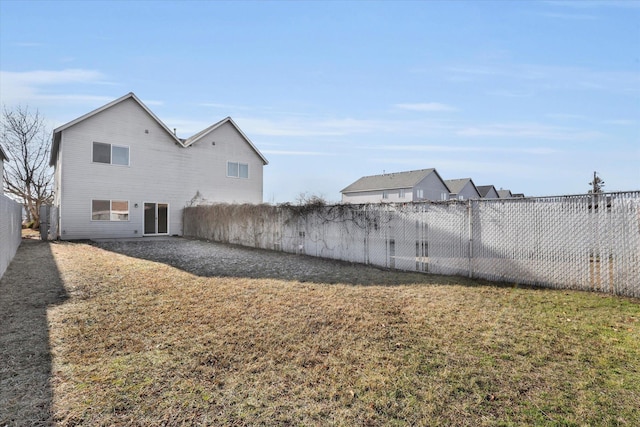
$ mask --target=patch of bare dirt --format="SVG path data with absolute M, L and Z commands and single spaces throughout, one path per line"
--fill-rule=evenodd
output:
M 194 274 L 205 277 L 222 277 L 263 278 L 298 281 L 303 282 L 356 284 L 361 285 L 379 284 L 436 283 L 460 282 L 460 278 L 449 278 L 441 276 L 433 276 L 417 273 L 398 273 L 364 265 L 293 254 L 249 248 L 220 243 L 182 238 L 162 239 L 164 240 L 112 241 L 94 243 L 100 248 L 134 257 L 168 264 Z

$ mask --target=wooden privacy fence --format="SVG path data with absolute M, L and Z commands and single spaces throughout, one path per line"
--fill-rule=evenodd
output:
M 404 270 L 456 275 L 556 288 L 591 290 L 629 296 L 640 297 L 640 191 L 632 192 L 554 197 L 476 200 L 429 203 L 346 205 L 218 205 L 189 207 L 184 209 L 184 235 L 199 238 L 259 248 L 303 254 Z

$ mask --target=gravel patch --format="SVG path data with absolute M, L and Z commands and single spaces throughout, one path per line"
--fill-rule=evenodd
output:
M 226 277 L 267 278 L 305 282 L 359 284 L 357 285 L 424 283 L 440 283 L 452 282 L 453 278 L 416 273 L 386 270 L 375 267 L 341 261 L 323 259 L 309 256 L 250 248 L 227 244 L 183 238 L 169 238 L 160 240 L 105 240 L 92 243 L 103 249 L 138 258 L 164 263 L 194 274 L 207 277 Z

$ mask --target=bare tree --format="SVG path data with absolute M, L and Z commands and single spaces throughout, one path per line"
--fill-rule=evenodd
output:
M 594 170 L 593 181 L 588 184 L 592 187 L 589 191 L 590 194 L 597 194 L 601 193 L 605 183 L 597 174 Z
M 44 120 L 37 110 L 33 112 L 27 107 L 18 107 L 11 109 L 4 107 L 1 122 L 1 142 L 9 158 L 5 163 L 3 172 L 5 190 L 23 204 L 28 221 L 34 221 L 34 228 L 39 227 L 40 220 L 39 215 L 40 206 L 51 202 L 53 195 L 53 171 L 49 165 L 50 147 L 50 133 L 45 125 Z

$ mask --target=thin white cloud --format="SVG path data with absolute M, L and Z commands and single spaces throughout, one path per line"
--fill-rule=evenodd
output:
M 395 104 L 394 107 L 399 109 L 412 111 L 425 112 L 448 112 L 457 111 L 456 108 L 449 105 L 435 102 L 431 102 L 427 103 L 405 103 Z
M 449 153 L 476 152 L 481 153 L 517 153 L 543 155 L 558 153 L 560 150 L 547 147 L 504 147 L 488 146 L 484 147 L 472 146 L 433 145 L 432 145 L 381 145 L 367 148 L 372 149 L 399 151 L 428 152 Z
M 546 117 L 548 117 L 552 119 L 563 120 L 583 120 L 587 119 L 587 117 L 583 115 L 578 114 L 562 113 L 549 113 L 551 114 L 546 114 Z
M 363 134 L 377 132 L 394 132 L 401 127 L 400 122 L 355 119 L 351 118 L 335 119 L 313 119 L 289 118 L 279 119 L 249 118 L 238 118 L 238 123 L 242 122 L 242 127 L 250 134 L 274 136 L 288 136 L 301 137 L 324 136 L 343 136 L 357 134 Z
M 314 151 L 307 151 L 285 150 L 273 150 L 268 149 L 264 150 L 260 150 L 265 154 L 275 155 L 294 156 L 335 156 L 335 153 L 330 153 Z
M 609 8 L 623 8 L 636 9 L 640 8 L 640 2 L 629 0 L 593 0 L 587 1 L 565 0 L 549 0 L 544 3 L 555 6 L 559 6 L 577 9 L 592 9 L 604 7 Z
M 35 42 L 16 42 L 12 43 L 13 46 L 22 47 L 40 47 L 45 45 L 43 43 Z
M 639 124 L 638 120 L 626 119 L 610 119 L 602 122 L 602 123 L 612 125 L 618 125 L 622 126 L 637 125 Z
M 96 70 L 74 69 L 66 69 L 64 70 L 39 70 L 22 72 L 0 71 L 0 99 L 4 105 L 45 101 L 78 102 L 86 103 L 101 102 L 107 102 L 113 99 L 112 97 L 89 95 L 64 93 L 56 94 L 50 88 L 57 86 L 84 84 L 95 85 L 113 84 L 108 82 L 104 74 Z
M 251 108 L 250 107 L 232 104 L 212 103 L 201 103 L 197 106 L 212 108 L 227 110 L 248 110 Z
M 510 90 L 500 89 L 502 90 L 487 91 L 487 95 L 502 97 L 511 98 L 525 98 L 530 97 L 534 95 L 534 91 L 514 90 Z
M 531 138 L 555 140 L 583 140 L 594 139 L 604 136 L 602 132 L 562 127 L 558 127 L 536 124 L 491 124 L 465 128 L 456 132 L 457 135 L 467 137 L 498 137 L 521 138 Z
M 490 94 L 501 95 L 526 94 L 541 90 L 586 90 L 611 91 L 629 93 L 639 93 L 640 83 L 640 75 L 636 71 L 618 70 L 596 70 L 588 68 L 532 64 L 506 64 L 496 64 L 490 67 L 462 66 L 454 66 L 445 68 L 448 80 L 459 82 L 484 81 L 488 79 L 501 78 L 501 86 L 506 83 L 519 84 L 518 92 L 499 90 Z
M 594 20 L 599 19 L 594 15 L 580 14 L 558 13 L 543 13 L 539 15 L 546 17 L 555 19 L 572 20 L 578 20 L 582 21 L 589 20 Z

